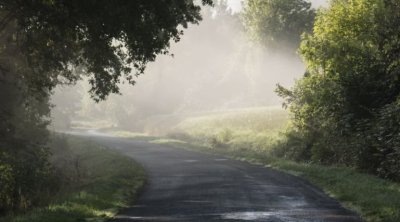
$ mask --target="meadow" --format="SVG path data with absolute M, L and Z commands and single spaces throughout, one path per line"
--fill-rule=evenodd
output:
M 194 141 L 199 144 L 218 149 L 224 148 L 236 152 L 247 150 L 253 152 L 268 153 L 272 152 L 284 137 L 283 132 L 289 123 L 289 115 L 286 111 L 279 107 L 262 107 L 260 108 L 250 108 L 246 109 L 230 110 L 223 112 L 218 112 L 192 117 L 185 118 L 172 129 L 168 135 L 169 137 L 187 139 Z

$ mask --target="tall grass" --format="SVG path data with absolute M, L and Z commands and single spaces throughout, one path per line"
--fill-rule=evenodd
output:
M 169 136 L 178 138 L 189 137 L 199 143 L 215 148 L 219 148 L 223 147 L 227 149 L 240 150 L 248 150 L 260 152 L 268 152 L 276 146 L 276 144 L 283 136 L 281 132 L 288 124 L 288 113 L 280 108 L 276 107 L 261 108 L 234 110 L 190 118 L 187 118 L 177 125 Z
M 0 221 L 7 222 L 67 222 L 90 221 L 104 221 L 110 218 L 116 213 L 119 208 L 127 206 L 134 198 L 139 189 L 143 186 L 144 180 L 144 173 L 141 167 L 128 157 L 106 148 L 80 138 L 69 136 L 54 136 L 52 144 L 51 143 L 53 155 L 52 163 L 59 178 L 62 183 L 57 194 L 46 204 L 41 207 L 37 207 L 25 213 L 21 212 L 1 218 Z

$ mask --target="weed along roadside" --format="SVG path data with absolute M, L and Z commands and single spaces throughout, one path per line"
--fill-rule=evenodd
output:
M 52 222 L 105 221 L 111 218 L 116 214 L 118 210 L 133 203 L 144 184 L 145 177 L 144 172 L 141 166 L 134 162 L 132 158 L 123 155 L 106 147 L 98 145 L 84 138 L 74 136 L 58 134 L 54 134 L 51 139 L 51 152 L 53 153 L 51 161 L 57 181 L 58 190 L 50 196 L 43 200 L 40 206 L 30 209 L 25 212 L 16 212 L 7 216 L 0 218 L 0 222 Z

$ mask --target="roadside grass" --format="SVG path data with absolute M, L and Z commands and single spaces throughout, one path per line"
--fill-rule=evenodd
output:
M 323 189 L 327 193 L 344 204 L 344 206 L 354 210 L 360 214 L 364 220 L 374 222 L 382 221 L 383 222 L 391 222 L 400 221 L 400 184 L 384 180 L 372 175 L 360 173 L 352 169 L 341 167 L 329 167 L 311 164 L 297 163 L 290 161 L 277 160 L 270 163 L 272 167 L 287 171 L 298 175 L 305 178 Z
M 323 166 L 315 164 L 301 163 L 272 157 L 268 154 L 247 150 L 237 150 L 226 148 L 215 148 L 194 142 L 190 142 L 180 141 L 176 139 L 163 139 L 156 141 L 162 144 L 185 149 L 216 154 L 255 164 L 259 164 L 286 172 L 290 174 L 302 177 L 323 190 L 332 197 L 340 201 L 344 206 L 357 212 L 365 221 L 376 222 L 396 222 L 400 221 L 400 184 L 382 179 L 375 176 L 359 172 L 353 169 L 342 167 Z
M 329 195 L 338 200 L 346 207 L 356 211 L 365 221 L 376 222 L 400 222 L 400 184 L 386 180 L 349 168 L 337 166 L 325 166 L 307 163 L 301 163 L 275 157 L 274 153 L 278 146 L 282 146 L 279 142 L 285 136 L 279 132 L 284 130 L 288 120 L 288 113 L 276 108 L 259 108 L 254 110 L 248 109 L 186 118 L 174 128 L 173 132 L 166 138 L 155 139 L 151 136 L 147 141 L 200 152 L 204 152 L 227 156 L 233 158 L 274 168 L 306 179 L 325 191 Z
M 69 222 L 90 221 L 97 222 L 104 221 L 114 216 L 119 208 L 125 207 L 129 205 L 143 185 L 145 176 L 143 169 L 130 158 L 122 155 L 117 152 L 101 146 L 81 138 L 70 136 L 55 135 L 52 146 L 60 146 L 51 150 L 54 152 L 53 160 L 57 173 L 65 179 L 61 185 L 59 193 L 52 198 L 47 206 L 37 207 L 25 213 L 16 213 L 0 219 L 0 221 L 9 222 Z

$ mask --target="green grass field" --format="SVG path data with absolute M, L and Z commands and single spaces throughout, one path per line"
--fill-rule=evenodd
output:
M 203 116 L 199 116 L 191 118 L 187 118 L 177 125 L 169 135 L 170 137 L 181 138 L 187 138 L 200 144 L 214 148 L 222 148 L 236 150 L 247 150 L 258 151 L 263 153 L 268 152 L 273 148 L 282 136 L 281 131 L 288 125 L 288 113 L 280 108 L 276 107 L 259 108 L 234 110 L 223 112 L 215 113 Z
M 47 206 L 38 207 L 25 213 L 18 213 L 1 218 L 0 221 L 9 222 L 57 222 L 104 221 L 114 216 L 118 209 L 129 205 L 143 185 L 145 177 L 143 169 L 130 158 L 111 150 L 80 138 L 69 136 L 62 138 L 56 138 L 55 145 L 63 146 L 64 149 L 59 150 L 55 153 L 52 160 L 59 173 L 67 176 L 69 183 L 64 184 L 60 189 L 59 194 L 55 195 Z

